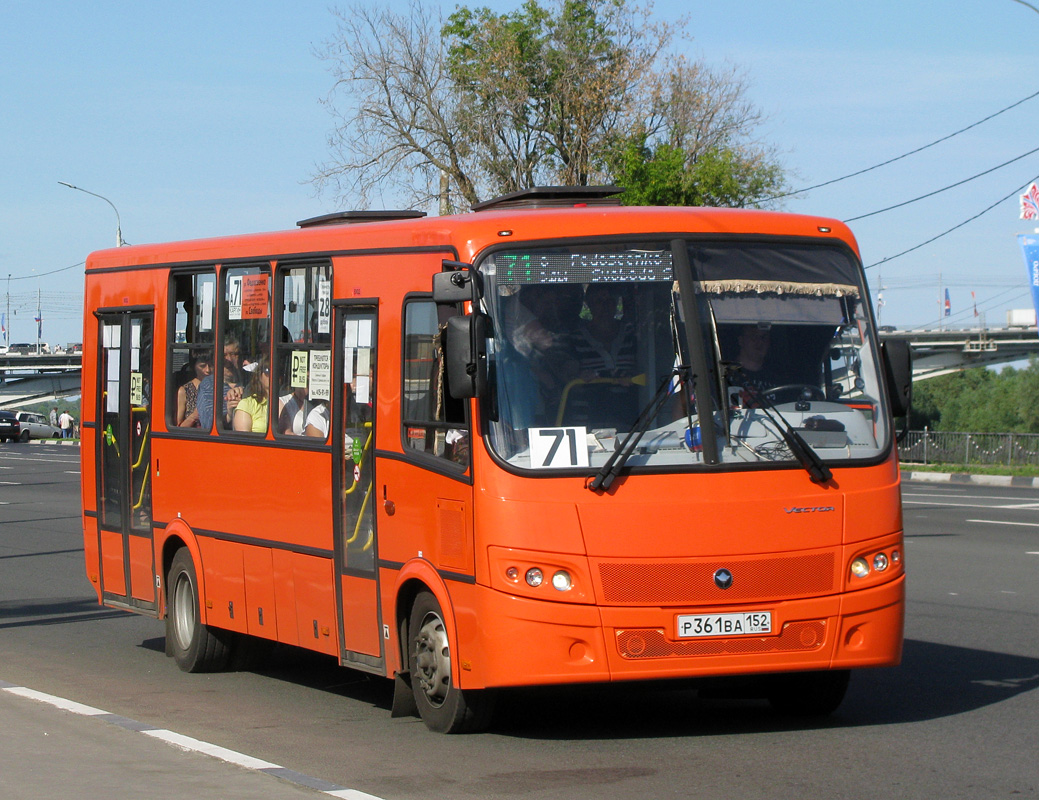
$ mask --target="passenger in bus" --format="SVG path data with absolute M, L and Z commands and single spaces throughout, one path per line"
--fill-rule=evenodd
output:
M 250 375 L 248 387 L 244 396 L 234 410 L 233 425 L 235 431 L 266 433 L 270 391 L 270 366 L 268 356 L 263 356 L 260 360 L 247 365 L 246 369 Z
M 311 410 L 306 419 L 305 436 L 327 439 L 330 425 L 330 418 L 328 404 L 324 401 L 319 401 Z
M 240 374 L 233 360 L 226 359 L 223 363 L 223 376 L 222 427 L 228 429 L 232 427 L 233 413 L 243 394 Z M 205 430 L 209 430 L 213 423 L 214 407 L 215 375 L 211 374 L 203 379 L 199 386 L 197 405 L 200 426 Z
M 547 423 L 554 420 L 561 393 L 567 382 L 578 375 L 579 365 L 573 351 L 571 337 L 581 321 L 579 316 L 583 301 L 580 284 L 540 284 L 524 287 L 512 301 L 504 333 L 515 352 L 504 354 L 504 370 L 509 375 L 508 384 L 514 387 L 514 396 L 509 400 L 523 409 L 516 408 L 517 419 L 525 420 L 524 424 Z
M 176 424 L 181 427 L 199 427 L 199 414 L 197 409 L 198 391 L 202 380 L 212 372 L 212 352 L 195 353 L 191 360 L 192 370 L 195 375 L 178 389 Z
M 288 393 L 280 395 L 279 403 L 278 431 L 283 434 L 292 435 L 304 435 L 307 422 L 307 411 L 306 407 L 307 391 L 306 387 L 294 387 Z
M 570 340 L 574 353 L 578 359 L 581 379 L 632 377 L 636 363 L 636 339 L 633 325 L 618 315 L 623 299 L 622 285 L 613 283 L 592 283 L 585 289 L 584 300 L 591 318 L 580 322 Z

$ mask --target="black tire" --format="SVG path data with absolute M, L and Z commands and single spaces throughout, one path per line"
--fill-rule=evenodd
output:
M 430 730 L 443 733 L 463 733 L 480 731 L 487 728 L 492 718 L 495 698 L 493 692 L 486 690 L 461 690 L 454 683 L 447 625 L 438 603 L 432 593 L 422 592 L 416 598 L 411 611 L 409 626 L 409 666 L 412 690 L 420 716 Z
M 232 632 L 212 628 L 200 622 L 200 607 L 196 571 L 189 552 L 186 548 L 182 548 L 174 554 L 166 582 L 166 652 L 173 657 L 181 670 L 188 672 L 209 672 L 222 670 L 227 666 L 231 653 Z
M 19 440 L 21 442 L 26 443 L 30 441 L 30 431 L 26 430 L 21 433 Z
M 767 697 L 773 708 L 780 713 L 798 717 L 822 717 L 830 715 L 839 707 L 844 698 L 850 679 L 850 670 L 834 670 L 828 671 L 796 673 L 777 675 L 770 679 Z

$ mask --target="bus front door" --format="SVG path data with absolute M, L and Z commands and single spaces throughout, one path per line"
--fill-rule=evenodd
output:
M 157 610 L 151 503 L 150 447 L 150 426 L 153 318 L 150 309 L 99 314 L 102 348 L 98 382 L 99 427 L 97 438 L 98 489 L 100 574 L 104 603 L 149 611 Z
M 374 496 L 375 436 L 373 407 L 376 389 L 377 314 L 375 305 L 368 303 L 348 303 L 337 307 L 336 325 L 337 359 L 333 423 L 333 436 L 336 464 L 333 477 L 338 503 L 334 528 L 341 662 L 368 671 L 381 672 L 384 662 L 378 594 L 378 552 L 374 510 L 377 500 Z

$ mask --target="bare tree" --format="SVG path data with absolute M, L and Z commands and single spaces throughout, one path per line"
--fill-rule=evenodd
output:
M 328 141 L 331 157 L 312 178 L 319 187 L 329 189 L 339 198 L 351 197 L 357 207 L 367 207 L 373 195 L 387 186 L 401 190 L 419 206 L 440 199 L 441 175 L 447 175 L 450 186 L 463 203 L 478 202 L 477 188 L 470 174 L 473 168 L 471 152 L 459 138 L 460 98 L 445 70 L 440 14 L 413 0 L 408 15 L 359 5 L 344 12 L 336 10 L 337 32 L 318 55 L 328 61 L 335 83 L 325 103 L 336 123 Z

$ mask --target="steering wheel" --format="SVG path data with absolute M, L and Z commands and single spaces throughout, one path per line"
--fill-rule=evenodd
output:
M 776 402 L 784 402 L 802 399 L 817 400 L 825 400 L 826 397 L 822 389 L 818 386 L 810 384 L 785 384 L 768 388 L 760 392 L 762 396 L 767 397 L 776 396 Z M 787 400 L 782 401 L 778 398 L 780 394 L 790 395 Z

